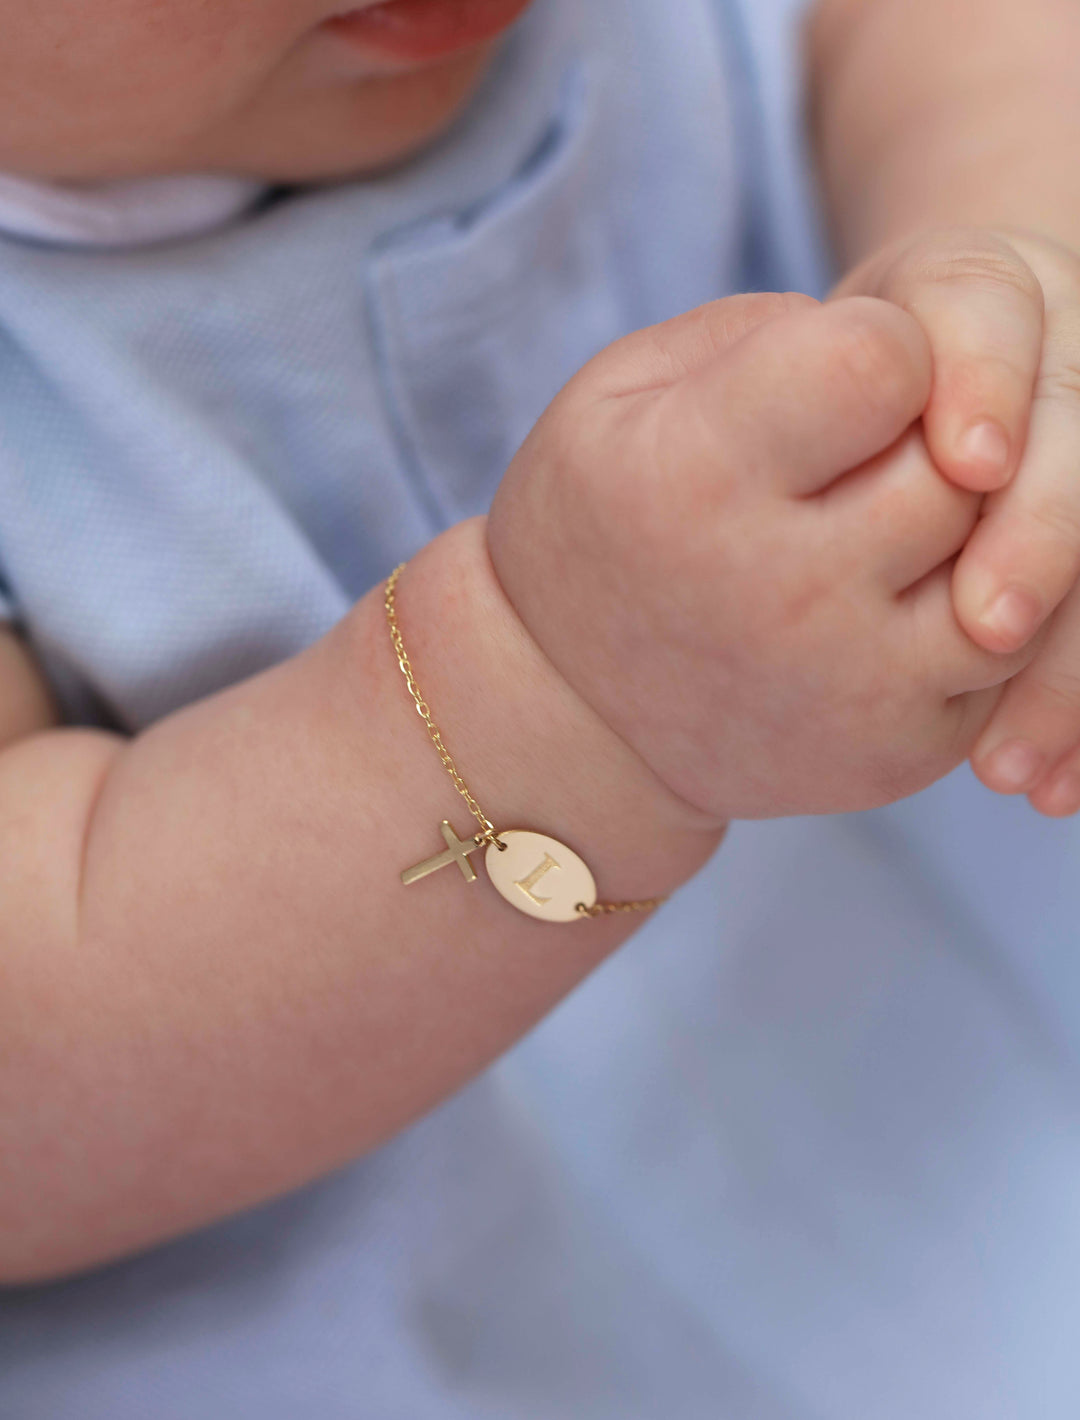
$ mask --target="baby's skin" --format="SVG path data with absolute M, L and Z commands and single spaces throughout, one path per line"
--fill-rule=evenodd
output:
M 1038 657 L 1008 688 L 998 712 L 974 749 L 973 765 L 987 786 L 1005 793 L 1029 793 L 1033 806 L 1054 817 L 1080 811 L 1080 450 L 1080 260 L 1071 249 L 1052 239 L 1019 230 L 960 229 L 924 233 L 890 245 L 854 270 L 837 288 L 837 295 L 864 293 L 895 302 L 917 317 L 930 342 L 935 373 L 922 427 L 936 465 L 959 486 L 987 492 L 980 520 L 958 560 L 953 585 L 957 617 L 976 643 L 1009 654 L 1039 635 Z
M 896 0 L 819 0 L 808 9 L 818 142 L 838 246 L 853 266 L 837 293 L 879 296 L 914 314 L 929 338 L 934 372 L 923 425 L 937 466 L 961 487 L 988 493 L 984 518 L 957 565 L 954 593 L 958 620 L 980 646 L 1010 653 L 1043 629 L 1037 664 L 1018 679 L 974 753 L 974 768 L 991 789 L 1029 793 L 1034 807 L 1050 815 L 1080 812 L 1080 591 L 1070 594 L 1080 574 L 1080 479 L 1074 474 L 1080 427 L 1080 220 L 1052 164 L 1072 161 L 1065 96 L 1053 97 L 1054 64 L 1062 64 L 1069 95 L 1075 91 L 1068 59 L 1080 21 L 1060 0 L 1037 0 L 1042 19 L 1010 0 L 986 0 L 976 42 L 964 3 Z M 78 181 L 189 171 L 240 172 L 270 179 L 308 180 L 367 172 L 409 156 L 453 120 L 489 64 L 498 37 L 528 6 L 528 0 L 411 0 L 430 54 L 409 58 L 386 49 L 386 34 L 403 28 L 370 1 L 224 0 L 194 8 L 190 0 L 0 0 L 0 171 Z M 1018 66 L 1025 79 L 1033 62 L 1045 69 L 1049 99 L 1018 117 L 998 101 L 1001 76 L 1042 30 L 1041 52 Z M 995 155 L 1030 132 L 1049 176 L 1031 180 L 1032 164 L 1004 165 Z M 457 25 L 484 37 L 464 47 L 445 42 Z M 952 109 L 954 55 L 964 57 L 960 102 Z M 944 226 L 939 218 L 972 220 L 986 211 L 991 220 L 980 226 Z M 927 109 L 943 114 L 931 138 L 923 132 Z M 1002 226 L 1001 218 L 1022 214 L 1032 229 Z M 1044 625 L 1065 598 L 1070 602 L 1050 628 Z
M 862 810 L 907 796 L 944 775 L 966 755 L 997 702 L 1000 688 L 1030 657 L 980 649 L 957 623 L 950 594 L 951 564 L 978 521 L 980 497 L 941 478 L 917 425 L 933 387 L 931 347 L 921 326 L 895 304 L 858 296 L 820 305 L 808 297 L 762 295 L 727 299 L 617 343 L 588 365 L 550 407 L 517 457 L 493 500 L 488 529 L 494 569 L 520 617 L 563 676 L 676 795 L 719 820 Z
M 488 515 L 452 527 L 416 555 L 399 581 L 398 611 L 417 675 L 470 785 L 500 824 L 538 827 L 582 851 L 605 898 L 648 897 L 677 889 L 717 850 L 729 819 L 866 809 L 918 791 L 972 755 L 983 781 L 1057 815 L 1080 810 L 1080 195 L 1073 174 L 1080 135 L 1080 11 L 1064 0 L 982 0 L 974 27 L 970 0 L 817 0 L 809 56 L 822 184 L 846 276 L 829 302 L 791 295 L 731 296 L 606 349 L 560 393 L 512 464 Z M 296 657 L 165 717 L 132 739 L 63 725 L 27 644 L 0 631 L 0 1136 L 0 1282 L 56 1276 L 155 1243 L 297 1185 L 386 1140 L 485 1068 L 641 924 L 629 915 L 557 927 L 517 915 L 494 893 L 443 872 L 403 890 L 400 870 L 436 851 L 454 793 L 407 699 L 375 586 L 330 633 Z M 68 181 L 209 170 L 296 181 L 361 174 L 404 159 L 452 122 L 524 0 L 424 0 L 428 23 L 443 10 L 491 23 L 491 39 L 416 63 L 367 44 L 377 21 L 323 0 L 0 0 L 0 171 Z
M 561 391 L 513 462 L 487 515 L 450 528 L 412 559 L 398 583 L 398 615 L 416 674 L 454 756 L 499 827 L 535 827 L 580 850 L 607 899 L 670 893 L 714 853 L 731 818 L 866 809 L 914 792 L 959 765 L 1028 654 L 985 651 L 955 622 L 949 564 L 978 521 L 979 497 L 941 477 L 916 424 L 932 389 L 931 346 L 916 319 L 883 299 L 753 295 L 725 299 L 613 344 Z M 29 735 L 0 754 L 0 897 L 5 902 L 4 1127 L 20 1165 L 0 1178 L 0 1281 L 50 1276 L 127 1252 L 296 1185 L 389 1137 L 481 1070 L 641 923 L 627 914 L 561 927 L 518 915 L 490 890 L 447 870 L 403 889 L 400 871 L 437 851 L 439 819 L 469 823 L 412 708 L 390 645 L 380 585 L 302 655 L 165 717 L 129 741 L 88 729 Z

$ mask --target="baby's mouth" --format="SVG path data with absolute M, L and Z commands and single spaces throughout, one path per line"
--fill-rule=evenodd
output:
M 326 21 L 326 27 L 346 41 L 372 52 L 392 58 L 415 61 L 434 60 L 477 46 L 504 31 L 528 8 L 532 0 L 379 0 L 373 4 L 354 6 Z

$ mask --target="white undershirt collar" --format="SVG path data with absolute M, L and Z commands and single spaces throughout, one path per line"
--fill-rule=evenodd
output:
M 234 219 L 254 205 L 267 189 L 264 184 L 254 180 L 223 176 L 169 176 L 91 185 L 57 184 L 0 174 L 0 234 L 62 244 L 96 248 L 129 247 L 199 235 Z

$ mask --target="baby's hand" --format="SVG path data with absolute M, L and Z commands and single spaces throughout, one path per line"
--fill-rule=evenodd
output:
M 924 420 L 929 448 L 942 471 L 962 487 L 991 490 L 980 524 L 958 562 L 953 585 L 957 616 L 972 637 L 987 649 L 1013 653 L 1044 627 L 1038 657 L 1007 689 L 1001 705 L 973 752 L 973 765 L 985 784 L 1004 793 L 1028 793 L 1039 811 L 1060 816 L 1080 811 L 1080 516 L 1080 256 L 1046 238 L 1014 230 L 957 229 L 928 234 L 886 250 L 856 270 L 837 288 L 840 296 L 858 292 L 891 299 L 915 315 L 929 337 L 935 361 L 933 388 Z
M 975 645 L 957 624 L 950 598 L 951 561 L 973 532 L 981 499 L 940 478 L 916 426 L 932 387 L 930 345 L 915 319 L 892 304 L 860 298 L 821 305 L 807 297 L 752 296 L 720 301 L 619 342 L 594 359 L 553 402 L 521 450 L 496 494 L 488 521 L 489 547 L 500 581 L 529 631 L 571 685 L 682 799 L 722 819 L 843 811 L 877 806 L 916 791 L 963 762 L 1008 680 L 1027 658 L 996 655 Z

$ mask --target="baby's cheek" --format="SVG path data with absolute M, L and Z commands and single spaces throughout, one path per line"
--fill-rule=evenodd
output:
M 300 24 L 295 0 L 216 0 L 211 4 L 177 0 L 39 0 L 0 0 L 0 168 L 33 176 L 74 179 L 166 170 L 185 144 L 245 103 L 314 20 L 305 13 Z

